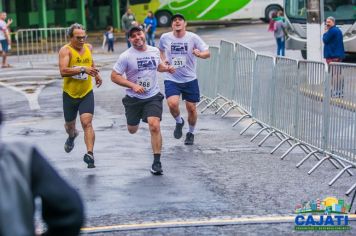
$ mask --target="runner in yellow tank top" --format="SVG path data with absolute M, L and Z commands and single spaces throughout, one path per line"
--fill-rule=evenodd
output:
M 63 91 L 67 93 L 70 96 L 74 98 L 82 98 L 90 92 L 93 88 L 92 79 L 91 75 L 84 73 L 79 73 L 81 74 L 74 75 L 70 77 L 63 77 L 64 80 L 63 85 Z M 92 65 L 92 58 L 91 51 L 89 48 L 89 44 L 84 44 L 83 49 L 84 53 L 82 55 L 75 49 L 69 44 L 65 45 L 69 49 L 71 56 L 68 67 L 72 68 L 91 67 Z
M 98 88 L 102 82 L 98 69 L 96 69 L 91 54 L 92 46 L 86 43 L 86 33 L 82 25 L 75 23 L 68 28 L 68 35 L 71 41 L 62 47 L 59 52 L 59 67 L 61 75 L 64 79 L 63 88 L 63 107 L 65 122 L 65 127 L 68 137 L 64 146 L 65 151 L 68 153 L 74 148 L 74 140 L 79 134 L 75 126 L 77 114 L 79 110 L 81 124 L 84 130 L 84 139 L 87 149 L 87 153 L 85 154 L 83 159 L 88 168 L 94 168 L 94 156 L 93 152 L 95 135 L 92 125 L 92 120 L 94 112 L 94 100 L 92 78 L 94 78 Z

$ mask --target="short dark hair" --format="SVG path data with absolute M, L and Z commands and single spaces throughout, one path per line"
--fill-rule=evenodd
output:
M 67 30 L 67 34 L 69 37 L 73 37 L 73 33 L 74 29 L 80 29 L 85 30 L 84 26 L 78 23 L 75 23 L 71 25 Z

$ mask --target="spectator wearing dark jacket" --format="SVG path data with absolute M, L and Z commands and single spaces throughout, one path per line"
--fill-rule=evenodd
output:
M 343 35 L 340 29 L 335 26 L 335 18 L 333 17 L 328 17 L 326 21 L 325 33 L 323 34 L 324 52 L 324 57 L 328 65 L 331 62 L 340 62 L 345 57 L 343 41 Z
M 83 221 L 83 206 L 78 193 L 63 180 L 50 165 L 36 147 L 22 143 L 6 143 L 0 142 L 0 235 L 19 235 L 26 236 L 35 235 L 34 218 L 34 198 L 40 197 L 42 201 L 42 217 L 47 225 L 47 230 L 44 235 L 58 235 L 74 236 L 79 234 Z

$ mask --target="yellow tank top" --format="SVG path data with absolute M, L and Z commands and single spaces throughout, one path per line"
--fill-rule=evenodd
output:
M 81 98 L 88 94 L 93 88 L 92 77 L 86 74 L 80 75 L 82 74 L 70 77 L 63 77 L 64 81 L 63 84 L 63 91 L 65 92 L 70 96 L 74 98 Z M 92 57 L 91 52 L 88 45 L 84 43 L 84 52 L 82 56 L 73 48 L 67 43 L 67 47 L 71 52 L 71 58 L 69 63 L 69 67 L 92 66 Z

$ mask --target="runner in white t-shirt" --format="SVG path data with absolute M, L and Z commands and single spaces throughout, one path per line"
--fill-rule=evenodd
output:
M 162 101 L 164 97 L 159 91 L 157 71 L 175 73 L 175 68 L 171 66 L 161 63 L 159 49 L 146 45 L 145 33 L 141 27 L 132 27 L 128 33 L 130 43 L 133 46 L 122 53 L 114 66 L 111 76 L 111 80 L 115 83 L 126 88 L 126 96 L 122 99 L 125 109 L 125 113 L 127 120 L 127 127 L 130 134 L 136 133 L 139 127 L 140 119 L 144 122 L 148 123 L 151 136 L 151 142 L 154 159 L 151 170 L 151 174 L 160 175 L 163 173 L 162 166 L 160 161 L 162 144 L 162 138 L 160 128 L 160 123 L 162 116 Z
M 194 132 L 197 119 L 196 103 L 200 101 L 200 96 L 196 70 L 197 57 L 205 59 L 210 57 L 209 47 L 199 36 L 191 32 L 186 31 L 186 26 L 187 24 L 183 15 L 178 13 L 172 16 L 171 23 L 173 31 L 162 35 L 160 39 L 159 46 L 162 61 L 176 68 L 176 72 L 172 74 L 166 73 L 164 84 L 165 84 L 165 92 L 169 108 L 172 115 L 176 121 L 176 126 L 174 132 L 174 137 L 179 140 L 182 136 L 182 129 L 184 125 L 184 121 L 180 114 L 179 103 L 180 94 L 182 95 L 182 99 L 185 100 L 188 116 L 189 130 L 186 135 L 185 144 L 190 145 L 194 144 Z

